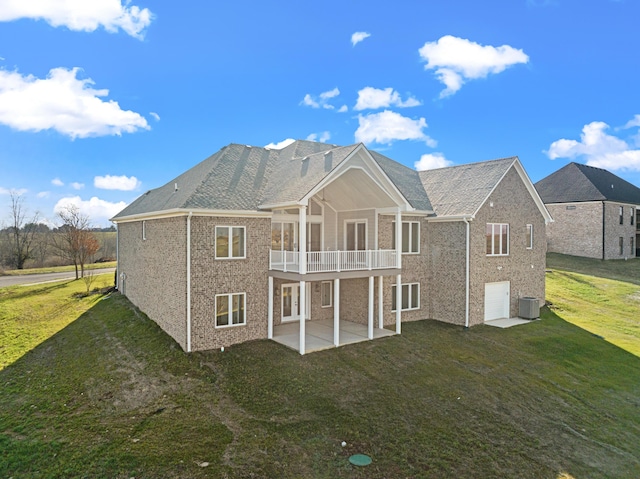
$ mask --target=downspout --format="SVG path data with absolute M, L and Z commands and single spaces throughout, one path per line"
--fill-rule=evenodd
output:
M 602 260 L 605 260 L 605 252 L 606 248 L 605 237 L 605 230 L 606 212 L 606 208 L 605 201 L 602 201 L 603 210 L 602 215 Z
M 468 218 L 463 218 L 463 220 L 466 225 L 466 256 L 465 267 L 466 271 L 465 288 L 466 292 L 465 303 L 465 328 L 469 328 L 469 323 L 470 281 L 470 224 Z
M 187 219 L 187 233 L 186 266 L 187 286 L 186 303 L 187 325 L 186 323 L 187 331 L 186 333 L 187 337 L 187 352 L 191 352 L 191 249 L 190 245 L 191 239 L 191 218 L 193 213 L 189 212 Z

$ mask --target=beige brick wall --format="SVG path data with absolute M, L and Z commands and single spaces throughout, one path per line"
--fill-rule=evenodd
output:
M 605 259 L 622 259 L 635 257 L 635 251 L 632 252 L 630 248 L 630 238 L 635 235 L 636 231 L 635 220 L 633 225 L 630 224 L 630 212 L 634 205 L 605 201 Z M 619 208 L 623 206 L 623 224 L 620 224 L 620 219 Z M 619 238 L 623 237 L 623 251 L 620 255 L 620 247 Z
M 599 201 L 583 202 L 552 204 L 546 206 L 554 219 L 554 223 L 547 225 L 548 251 L 553 252 L 599 259 L 603 259 L 603 202 Z M 635 257 L 635 252 L 630 250 L 630 238 L 636 234 L 636 225 L 630 225 L 631 211 L 634 206 L 629 204 L 605 201 L 604 224 L 605 241 L 604 250 L 604 259 L 621 259 Z M 623 206 L 623 225 L 619 220 L 619 209 Z M 619 238 L 623 237 L 623 254 L 620 254 Z
M 546 240 L 544 219 L 517 173 L 511 169 L 471 223 L 470 262 L 470 325 L 482 324 L 484 320 L 484 306 L 485 284 L 495 282 L 510 281 L 510 316 L 518 316 L 518 298 L 523 297 L 535 297 L 544 302 L 545 292 Z M 509 256 L 486 256 L 485 232 L 487 223 L 509 223 L 510 247 Z M 534 249 L 526 249 L 526 224 L 532 224 L 534 228 Z
M 146 240 L 142 240 L 142 221 L 118 224 L 119 257 L 118 272 L 126 274 L 126 280 L 120 284 L 120 291 L 168 334 L 178 342 L 182 348 L 186 350 L 186 216 L 145 221 Z
M 429 266 L 428 299 L 431 313 L 430 318 L 450 323 L 465 326 L 466 285 L 466 226 L 464 222 L 459 221 L 455 222 L 428 222 L 429 236 Z
M 555 221 L 547 226 L 548 251 L 571 255 L 602 259 L 602 228 L 603 208 L 602 201 L 595 202 L 586 202 L 551 204 L 546 206 Z
M 271 233 L 271 218 L 262 218 L 193 217 L 191 222 L 192 288 L 192 350 L 214 349 L 250 340 L 267 337 L 268 277 L 269 254 Z M 215 259 L 215 226 L 245 226 L 246 236 L 246 259 Z M 230 293 L 246 293 L 246 324 L 219 328 L 215 328 L 215 295 Z

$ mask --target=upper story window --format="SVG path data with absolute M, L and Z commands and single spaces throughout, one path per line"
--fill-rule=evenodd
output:
M 630 209 L 630 225 L 634 225 L 634 221 L 636 213 L 635 214 L 635 209 L 636 208 L 632 207 Z
M 142 240 L 146 240 L 146 221 L 143 220 L 142 223 Z
M 416 221 L 409 221 L 405 222 L 402 222 L 401 241 L 402 245 L 402 253 L 412 253 L 416 254 L 420 252 L 420 222 Z M 395 238 L 396 238 L 395 221 L 392 224 L 392 249 L 396 249 Z
M 245 236 L 246 234 L 244 226 L 215 226 L 216 244 L 215 249 L 216 251 L 216 259 L 246 258 L 245 245 Z
M 624 213 L 624 208 L 625 207 L 621 206 L 619 208 L 619 222 L 620 224 L 624 224 L 624 217 L 623 219 Z
M 526 227 L 526 248 L 529 249 L 533 249 L 533 225 L 531 224 L 527 224 Z
M 489 256 L 505 256 L 509 254 L 509 224 L 491 223 L 487 223 L 486 228 L 486 254 Z

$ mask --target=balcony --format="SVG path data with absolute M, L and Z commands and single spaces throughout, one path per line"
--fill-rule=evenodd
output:
M 361 271 L 398 268 L 398 256 L 396 250 L 358 250 L 356 251 L 315 251 L 306 253 L 306 273 L 340 272 L 347 271 Z M 300 273 L 300 252 L 271 250 L 270 259 L 270 270 Z

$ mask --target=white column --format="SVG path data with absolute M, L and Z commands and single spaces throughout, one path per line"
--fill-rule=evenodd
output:
M 374 277 L 370 275 L 369 279 L 368 312 L 368 339 L 372 340 L 374 336 Z
M 274 294 L 273 281 L 273 277 L 269 275 L 268 280 L 268 339 L 273 339 L 273 302 Z
M 305 354 L 305 341 L 306 333 L 305 329 L 306 313 L 306 281 L 300 281 L 300 291 L 298 300 L 300 307 L 300 354 L 303 355 Z
M 334 325 L 333 323 L 334 331 L 334 344 L 337 348 L 339 345 L 339 333 L 340 301 L 340 279 L 336 278 L 334 281 L 333 306 L 334 310 Z
M 307 206 L 299 206 L 299 230 L 298 241 L 299 263 L 299 274 L 306 274 L 307 255 L 306 254 L 307 249 L 306 228 L 306 214 Z
M 400 268 L 402 267 L 402 218 L 400 208 L 398 208 L 396 212 L 396 217 L 395 222 L 396 226 L 395 235 L 395 240 L 397 259 L 397 267 Z
M 379 276 L 378 279 L 378 317 L 379 329 L 383 329 L 384 327 L 383 301 L 383 276 Z
M 401 318 L 402 296 L 401 274 L 398 274 L 396 278 L 396 334 L 401 334 Z

